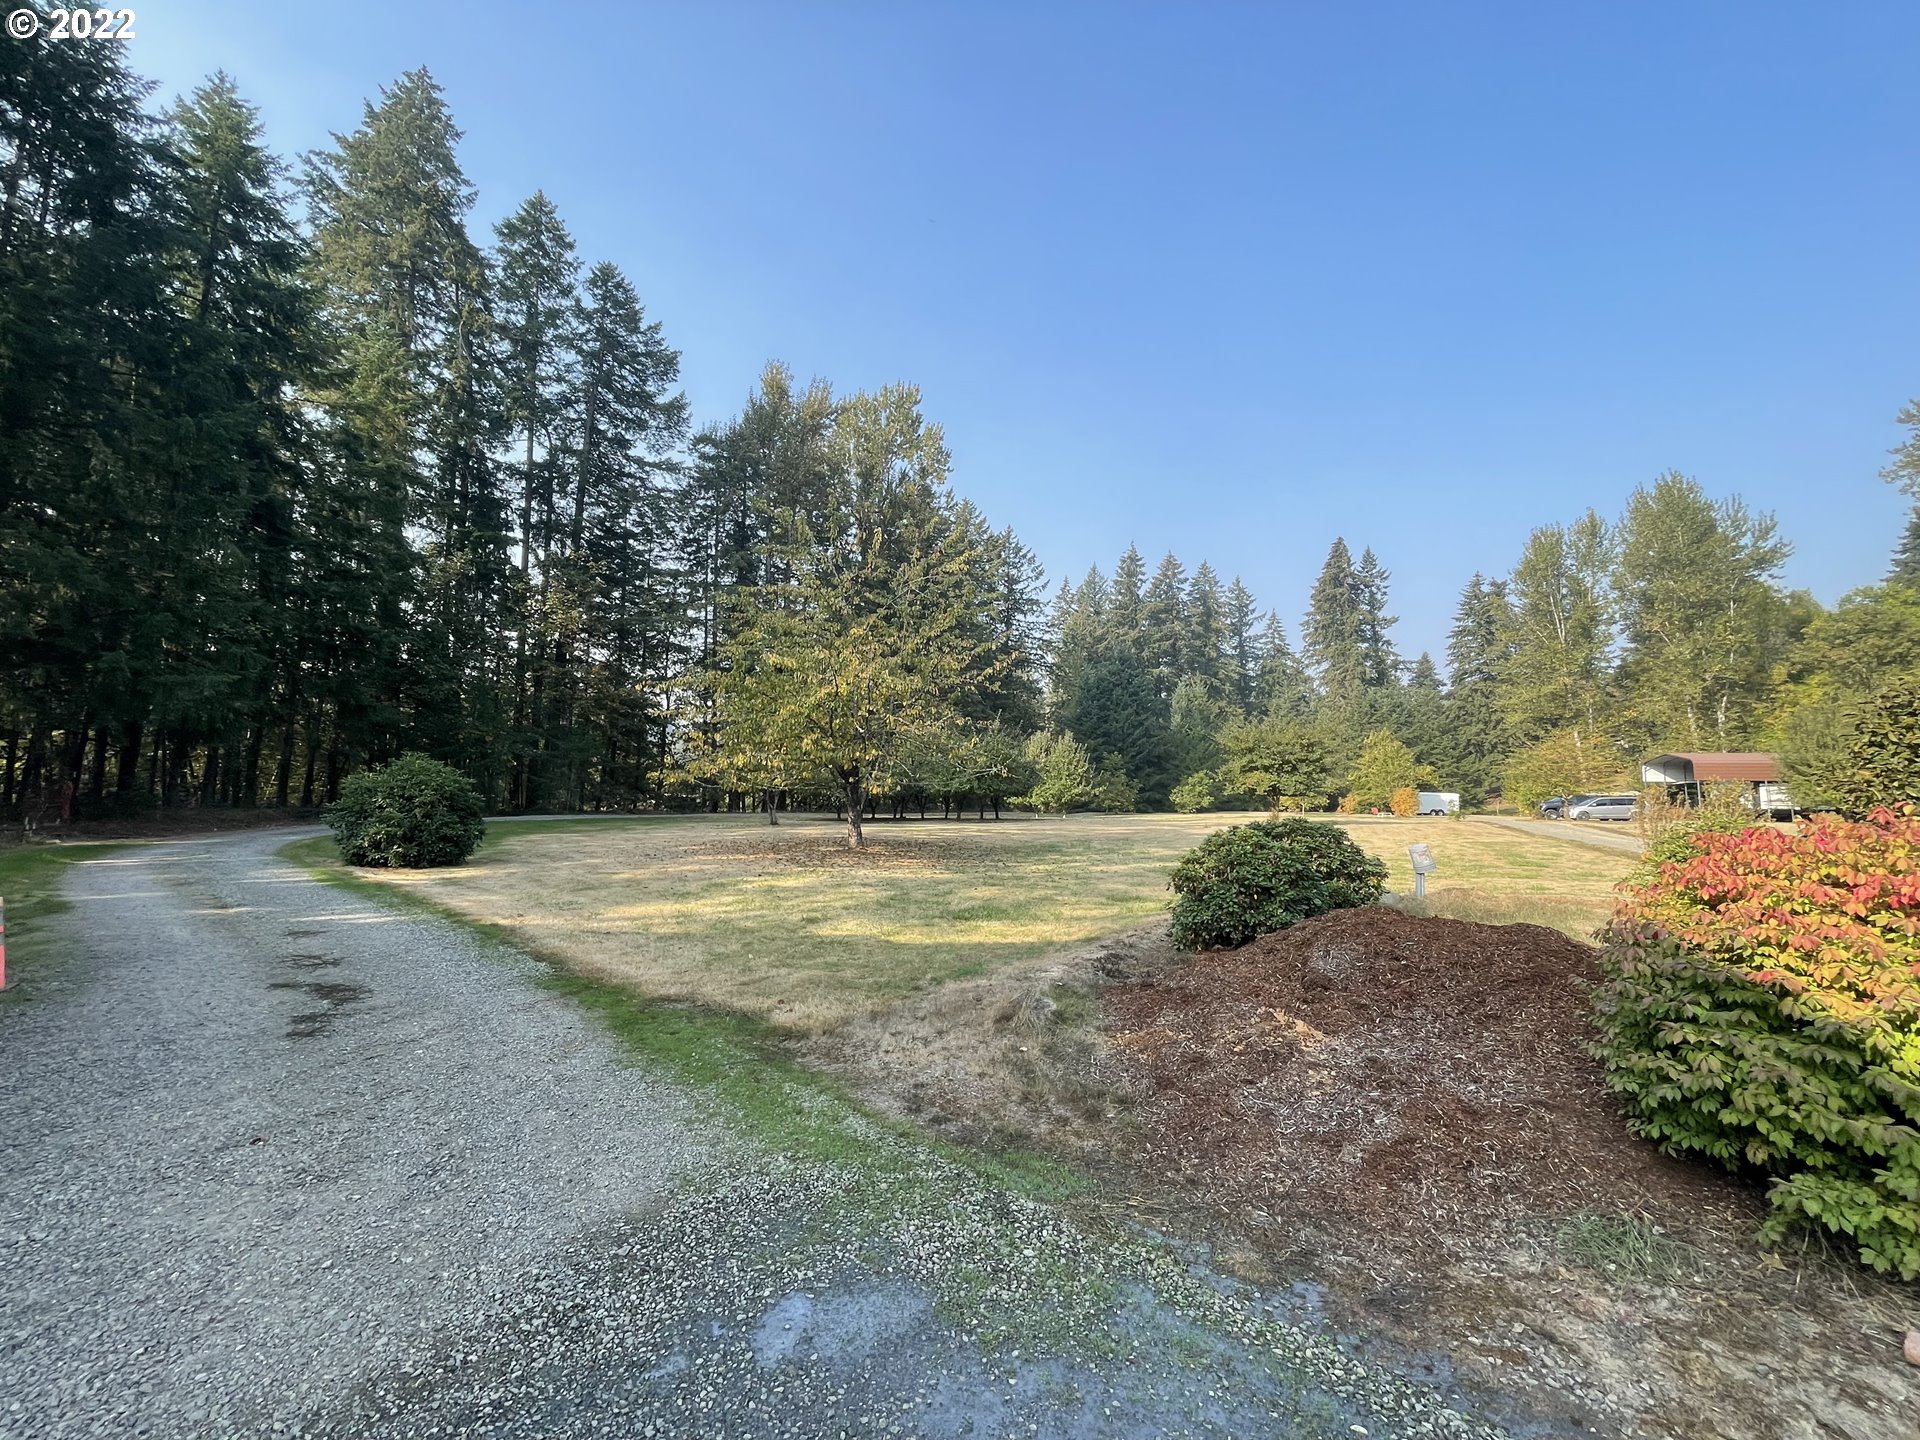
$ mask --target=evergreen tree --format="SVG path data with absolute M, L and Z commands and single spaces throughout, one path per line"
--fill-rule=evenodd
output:
M 186 528 L 166 573 L 188 602 L 181 620 L 199 643 L 180 648 L 161 694 L 195 698 L 187 709 L 147 713 L 153 694 L 119 718 L 121 794 L 131 789 L 140 733 L 150 717 L 170 727 L 176 752 L 196 742 L 206 746 L 199 786 L 203 799 L 258 804 L 268 745 L 277 745 L 274 792 L 284 804 L 306 645 L 301 586 L 302 499 L 321 481 L 311 432 L 299 402 L 318 371 L 312 299 L 301 274 L 304 256 L 288 207 L 283 168 L 263 144 L 258 116 L 222 73 L 168 111 L 166 132 L 177 167 L 171 264 L 175 304 L 188 330 L 172 403 L 196 416 L 186 447 L 197 485 L 173 487 L 174 522 Z M 107 753 L 96 745 L 92 799 L 100 800 Z M 198 505 L 184 503 L 195 489 L 203 497 Z
M 550 548 L 555 537 L 555 495 L 564 489 L 565 452 L 556 453 L 556 438 L 574 406 L 581 343 L 580 264 L 572 238 L 545 193 L 538 192 L 495 227 L 503 420 L 518 459 L 517 554 L 523 582 L 531 582 L 538 552 Z
M 1050 615 L 1049 632 L 1053 643 L 1048 675 L 1048 714 L 1053 724 L 1067 726 L 1066 716 L 1073 710 L 1086 666 L 1094 651 L 1105 644 L 1109 584 L 1097 567 L 1091 567 L 1078 586 L 1070 586 L 1064 579 Z
M 679 353 L 666 343 L 659 323 L 649 321 L 630 281 L 610 262 L 593 266 L 585 283 L 576 400 L 566 422 L 571 456 L 564 562 L 551 566 L 572 611 L 583 617 L 577 632 L 547 616 L 556 693 L 569 701 L 554 718 L 572 738 L 559 804 L 576 805 L 584 798 L 589 754 L 599 756 L 602 801 L 629 805 L 654 793 L 666 763 L 668 716 L 643 686 L 650 678 L 677 672 L 686 660 L 682 578 L 675 561 L 678 498 L 671 456 L 686 436 L 689 407 L 678 390 Z
M 1920 590 L 1920 504 L 1916 504 L 1910 514 L 1901 538 L 1896 547 L 1888 582 Z
M 1910 514 L 1902 536 L 1896 548 L 1888 581 L 1920 588 L 1920 401 L 1911 401 L 1900 410 L 1897 421 L 1907 428 L 1907 437 L 1891 452 L 1892 460 L 1881 472 L 1884 479 L 1897 486 L 1916 503 Z
M 1176 687 L 1169 706 L 1169 731 L 1167 749 L 1167 773 L 1180 779 L 1217 769 L 1223 758 L 1219 737 L 1232 714 L 1230 705 L 1218 696 L 1204 679 L 1198 676 L 1189 676 Z
M 1498 786 L 1501 767 L 1512 745 L 1501 703 L 1501 685 L 1509 663 L 1509 640 L 1514 628 L 1504 582 L 1486 579 L 1477 572 L 1464 587 L 1448 637 L 1449 680 L 1443 737 L 1437 753 L 1429 757 L 1449 783 L 1459 788 L 1466 803 L 1481 804 Z
M 1399 683 L 1400 664 L 1388 632 L 1398 619 L 1386 613 L 1390 574 L 1367 547 L 1353 573 L 1353 581 L 1360 612 L 1360 643 L 1364 686 L 1375 691 L 1387 691 Z
M 316 277 L 342 348 L 338 387 L 328 399 L 373 490 L 388 495 L 426 538 L 416 554 L 390 532 L 372 537 L 392 593 L 381 609 L 390 623 L 395 600 L 412 622 L 382 624 L 382 634 L 405 633 L 407 643 L 380 692 L 403 695 L 406 735 L 377 734 L 375 717 L 344 704 L 329 763 L 331 794 L 343 764 L 414 745 L 460 761 L 478 778 L 491 772 L 495 757 L 467 750 L 492 717 L 483 690 L 490 665 L 484 638 L 505 607 L 505 508 L 488 454 L 497 431 L 485 374 L 490 325 L 484 260 L 464 227 L 474 194 L 454 155 L 459 137 L 439 88 L 425 70 L 410 72 L 366 106 L 361 127 L 308 158 L 306 181 L 314 239 Z M 376 501 L 368 518 L 391 507 Z
M 1451 718 L 1441 677 L 1430 655 L 1424 651 L 1409 669 L 1407 681 L 1399 698 L 1401 735 L 1419 761 L 1440 773 L 1442 762 L 1451 758 L 1450 727 Z
M 1344 539 L 1336 538 L 1311 593 L 1303 634 L 1303 654 L 1308 668 L 1329 708 L 1338 713 L 1358 713 L 1379 655 L 1370 650 L 1370 597 L 1366 595 Z
M 1173 784 L 1181 777 L 1172 774 L 1168 744 L 1169 712 L 1141 658 L 1127 645 L 1109 640 L 1087 656 L 1077 687 L 1063 708 L 1062 717 L 1071 733 L 1095 756 L 1118 755 L 1129 779 L 1138 787 L 1142 801 L 1153 809 L 1164 805 Z
M 1312 709 L 1315 699 L 1311 679 L 1289 644 L 1283 624 L 1275 612 L 1269 611 L 1265 619 L 1258 648 L 1257 672 L 1254 685 L 1253 708 L 1256 713 L 1297 718 L 1305 717 Z
M 1140 644 L 1144 623 L 1144 594 L 1147 578 L 1143 559 L 1136 546 L 1131 544 L 1116 565 L 1108 590 L 1107 636 L 1136 645 Z
M 992 536 L 985 553 L 991 572 L 990 624 L 993 681 L 982 689 L 978 702 L 985 713 L 1024 734 L 1041 727 L 1043 707 L 1039 681 L 1044 645 L 1040 606 L 1045 571 L 1034 553 L 1007 527 Z
M 1141 656 L 1151 675 L 1155 689 L 1163 699 L 1170 696 L 1179 679 L 1188 672 L 1187 639 L 1187 574 L 1181 562 L 1170 552 L 1163 557 L 1143 596 Z
M 501 342 L 499 376 L 503 423 L 516 457 L 518 582 L 513 597 L 515 634 L 512 774 L 509 784 L 510 805 L 521 810 L 529 805 L 533 757 L 542 747 L 542 737 L 533 732 L 533 685 L 552 637 L 533 634 L 537 619 L 554 613 L 547 591 L 552 568 L 548 561 L 555 535 L 555 496 L 568 461 L 559 437 L 578 378 L 580 331 L 579 263 L 572 238 L 545 194 L 538 192 L 496 227 L 498 329 Z
M 1224 606 L 1225 655 L 1225 685 L 1229 699 L 1243 715 L 1255 707 L 1263 651 L 1257 602 L 1248 588 L 1237 575 L 1227 589 Z M 1286 645 L 1283 631 L 1279 636 L 1281 644 Z
M 132 727 L 164 688 L 162 655 L 193 644 L 190 597 L 167 580 L 175 548 L 200 546 L 180 524 L 204 498 L 203 481 L 174 463 L 192 423 L 168 404 L 186 341 L 169 293 L 170 208 L 163 148 L 140 104 L 148 88 L 126 70 L 120 45 L 52 42 L 43 26 L 38 35 L 0 45 L 0 439 L 0 716 L 10 733 L 4 789 L 16 815 L 58 806 L 81 783 L 87 744 L 140 743 Z M 185 515 L 170 492 L 176 479 L 189 487 Z
M 1198 678 L 1215 694 L 1224 693 L 1223 677 L 1225 672 L 1227 633 L 1226 605 L 1217 576 L 1209 564 L 1203 560 L 1193 574 L 1188 586 L 1185 609 L 1185 631 L 1182 647 L 1185 675 Z

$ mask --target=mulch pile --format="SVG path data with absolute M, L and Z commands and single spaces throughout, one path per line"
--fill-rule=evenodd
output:
M 1134 1073 L 1149 1160 L 1213 1200 L 1258 1221 L 1363 1225 L 1375 1241 L 1405 1252 L 1486 1239 L 1490 1221 L 1595 1208 L 1681 1224 L 1705 1204 L 1727 1203 L 1727 1182 L 1699 1166 L 1670 1159 L 1628 1132 L 1587 1045 L 1590 986 L 1597 977 L 1596 952 L 1549 928 L 1412 917 L 1385 906 L 1331 913 L 1231 951 L 1209 953 L 1156 980 L 1113 987 L 1103 994 L 1115 1058 Z

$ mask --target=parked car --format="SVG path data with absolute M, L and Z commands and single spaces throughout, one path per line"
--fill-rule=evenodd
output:
M 1561 818 L 1569 807 L 1596 799 L 1592 794 L 1580 794 L 1552 798 L 1540 806 L 1540 812 L 1544 818 L 1556 819 Z
M 1627 821 L 1633 818 L 1637 805 L 1637 796 L 1629 794 L 1587 797 L 1582 801 L 1567 807 L 1567 817 L 1574 820 L 1612 820 Z

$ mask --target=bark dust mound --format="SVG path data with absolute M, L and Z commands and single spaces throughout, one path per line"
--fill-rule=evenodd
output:
M 1595 952 L 1552 929 L 1416 917 L 1382 906 L 1330 913 L 1231 951 L 1211 952 L 1156 980 L 1113 988 L 1104 996 L 1112 1044 L 1147 1074 L 1152 1094 L 1141 1109 L 1150 1159 L 1218 1203 L 1266 1217 L 1363 1224 L 1376 1242 L 1406 1254 L 1483 1236 L 1498 1219 L 1595 1207 L 1683 1221 L 1719 1179 L 1666 1157 L 1628 1132 L 1587 1048 L 1589 994 L 1598 971 Z

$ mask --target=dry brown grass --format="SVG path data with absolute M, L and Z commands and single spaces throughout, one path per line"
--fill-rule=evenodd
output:
M 633 986 L 647 994 L 739 1010 L 793 1031 L 816 1033 L 949 981 L 1014 965 L 1151 920 L 1167 907 L 1166 876 L 1180 855 L 1212 830 L 1256 816 L 1152 816 L 881 824 L 870 827 L 870 847 L 857 855 L 840 848 L 837 825 L 798 816 L 775 828 L 754 817 L 651 817 L 627 821 L 497 826 L 475 861 L 450 871 L 365 873 L 500 927 L 582 973 Z M 1591 929 L 1629 858 L 1562 845 L 1467 821 L 1353 818 L 1341 821 L 1363 846 L 1387 858 L 1395 890 L 1411 889 L 1406 845 L 1427 840 L 1442 865 L 1429 887 L 1435 914 L 1511 904 L 1516 917 Z

